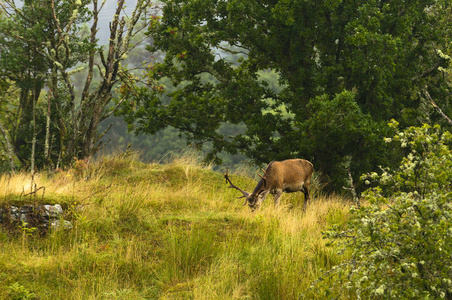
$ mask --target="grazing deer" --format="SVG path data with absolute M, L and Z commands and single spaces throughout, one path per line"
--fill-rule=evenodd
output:
M 303 159 L 289 159 L 282 161 L 271 161 L 264 172 L 264 176 L 259 175 L 261 179 L 256 186 L 253 192 L 249 193 L 232 184 L 232 183 L 228 176 L 228 171 L 224 175 L 225 179 L 230 184 L 229 188 L 233 188 L 242 192 L 243 196 L 238 198 L 245 198 L 245 202 L 244 205 L 248 204 L 253 211 L 259 207 L 269 193 L 274 194 L 274 201 L 276 206 L 279 206 L 279 200 L 283 192 L 290 193 L 300 191 L 304 194 L 304 200 L 303 211 L 305 211 L 307 203 L 309 200 L 309 190 L 311 177 L 314 169 L 312 163 Z

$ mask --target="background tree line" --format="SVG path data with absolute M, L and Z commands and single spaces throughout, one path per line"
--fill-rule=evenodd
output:
M 338 190 L 354 181 L 363 173 L 396 163 L 402 154 L 394 152 L 382 139 L 393 134 L 387 122 L 396 118 L 402 127 L 426 123 L 443 123 L 442 117 L 425 98 L 425 92 L 429 93 L 446 114 L 450 113 L 450 76 L 448 70 L 450 63 L 450 1 L 292 1 L 176 1 L 164 1 L 163 15 L 150 23 L 148 33 L 155 43 L 147 49 L 165 53 L 164 61 L 154 61 L 147 76 L 166 85 L 152 89 L 139 86 L 123 89 L 123 95 L 133 100 L 122 105 L 121 112 L 136 133 L 155 133 L 169 125 L 183 133 L 191 144 L 200 145 L 211 143 L 208 159 L 219 160 L 217 153 L 244 153 L 255 162 L 263 164 L 272 160 L 301 157 L 311 160 L 319 171 L 323 173 L 331 189 Z M 277 89 L 261 76 L 267 71 L 275 72 L 278 80 Z M 241 129 L 233 133 L 223 133 L 224 124 L 239 125 Z
M 14 8 L 9 0 L 3 0 L 0 24 L 0 55 L 2 163 L 4 169 L 16 158 L 22 167 L 29 167 L 34 160 L 40 168 L 69 164 L 73 157 L 89 158 L 99 149 L 102 133 L 107 131 L 112 121 L 101 123 L 113 109 L 128 123 L 128 130 L 138 134 L 161 134 L 153 139 L 126 137 L 124 127 L 118 127 L 108 133 L 111 139 L 120 135 L 123 143 L 148 144 L 153 153 L 164 154 L 163 139 L 174 148 L 187 143 L 208 153 L 206 159 L 220 164 L 224 153 L 245 155 L 260 165 L 273 160 L 298 157 L 310 159 L 335 191 L 350 185 L 350 177 L 359 186 L 358 177 L 362 174 L 396 162 L 403 155 L 391 149 L 382 138 L 393 135 L 388 120 L 396 119 L 402 128 L 412 125 L 446 122 L 424 95 L 427 90 L 445 114 L 450 114 L 450 70 L 451 1 L 298 1 L 161 1 L 161 13 L 148 1 L 139 1 L 134 15 L 127 19 L 115 18 L 111 22 L 109 45 L 105 48 L 97 45 L 95 25 L 102 5 L 96 1 L 26 1 L 21 9 Z M 147 31 L 148 51 L 131 52 L 130 40 L 143 25 Z M 124 1 L 118 1 L 117 14 L 123 9 Z M 86 72 L 73 75 L 84 64 Z M 138 73 L 131 68 L 138 65 L 142 67 Z M 179 145 L 178 135 L 184 138 Z M 91 25 L 82 27 L 89 20 Z

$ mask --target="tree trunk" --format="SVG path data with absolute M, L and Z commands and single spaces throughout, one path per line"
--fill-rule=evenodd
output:
M 51 107 L 51 94 L 52 90 L 50 88 L 48 96 L 48 102 L 46 118 L 46 129 L 45 140 L 44 155 L 46 163 L 50 163 L 50 127 Z
M 31 160 L 31 165 L 30 169 L 32 175 L 35 171 L 35 160 L 36 142 L 36 138 L 37 134 L 36 129 L 36 98 L 35 100 L 36 94 L 36 87 L 34 84 L 34 89 L 32 97 L 32 131 L 33 129 L 32 136 L 32 141 Z
M 10 139 L 8 133 L 0 119 L 0 130 L 5 140 L 6 148 L 7 155 L 10 162 L 10 167 L 12 172 L 14 173 L 15 169 L 14 161 L 14 157 L 13 148 L 10 142 Z

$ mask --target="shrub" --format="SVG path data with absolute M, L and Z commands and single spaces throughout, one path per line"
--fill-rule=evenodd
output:
M 29 290 L 22 286 L 17 282 L 7 287 L 9 299 L 14 300 L 31 300 L 38 299 L 35 294 L 29 291 Z
M 452 152 L 449 146 L 452 138 L 450 132 L 442 132 L 439 126 L 411 127 L 403 131 L 397 130 L 397 124 L 394 120 L 390 125 L 396 129 L 396 136 L 385 141 L 398 143 L 406 153 L 399 166 L 393 169 L 382 169 L 380 174 L 374 173 L 363 176 L 364 182 L 375 185 L 364 193 L 365 205 L 359 209 L 352 208 L 347 228 L 332 227 L 325 235 L 343 246 L 341 250 L 351 252 L 351 259 L 331 270 L 324 279 L 332 279 L 338 285 L 346 288 L 343 292 L 355 292 L 358 298 L 395 299 L 452 299 Z

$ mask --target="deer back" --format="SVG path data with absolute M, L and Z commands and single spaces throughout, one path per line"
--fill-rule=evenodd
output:
M 261 179 L 266 189 L 272 190 L 281 189 L 287 192 L 293 192 L 301 190 L 304 184 L 309 182 L 313 172 L 313 165 L 309 161 L 302 159 L 290 159 L 282 161 L 274 161 L 270 163 L 265 171 L 264 179 Z M 256 190 L 260 183 L 260 181 L 256 187 Z

